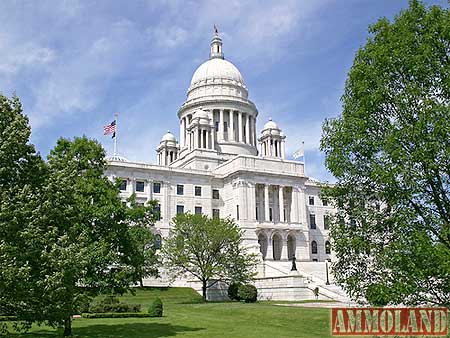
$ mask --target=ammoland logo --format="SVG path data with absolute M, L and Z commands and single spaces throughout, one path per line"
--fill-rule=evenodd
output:
M 348 336 L 387 335 L 398 336 L 422 335 L 433 336 L 446 336 L 448 332 L 448 308 L 332 308 L 332 336 Z

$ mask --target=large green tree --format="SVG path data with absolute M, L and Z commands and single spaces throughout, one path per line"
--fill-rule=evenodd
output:
M 8 98 L 0 94 L 0 268 L 0 314 L 16 314 L 25 319 L 33 317 L 33 311 L 23 304 L 34 304 L 36 300 L 36 293 L 34 271 L 39 270 L 39 263 L 35 259 L 36 246 L 29 239 L 28 235 L 33 227 L 37 226 L 40 220 L 36 215 L 40 214 L 42 197 L 41 193 L 46 177 L 45 164 L 29 140 L 31 132 L 27 117 L 23 114 L 21 103 L 17 97 Z
M 174 225 L 170 232 L 170 237 L 163 243 L 163 255 L 166 267 L 174 275 L 186 274 L 194 276 L 202 283 L 202 294 L 205 301 L 207 289 L 219 281 L 247 282 L 253 278 L 257 262 L 256 255 L 250 254 L 243 244 L 243 233 L 237 224 L 231 219 L 210 218 L 205 215 L 179 214 L 173 219 Z
M 324 195 L 333 200 L 338 210 L 331 229 L 331 234 L 337 259 L 334 268 L 335 277 L 354 298 L 365 299 L 376 305 L 402 303 L 415 304 L 430 303 L 450 306 L 450 58 L 450 10 L 434 6 L 427 8 L 418 1 L 411 1 L 408 9 L 402 12 L 392 21 L 383 18 L 369 28 L 370 36 L 366 44 L 358 51 L 348 77 L 342 98 L 343 106 L 342 116 L 324 122 L 321 146 L 326 155 L 326 165 L 337 179 L 336 185 L 324 189 Z

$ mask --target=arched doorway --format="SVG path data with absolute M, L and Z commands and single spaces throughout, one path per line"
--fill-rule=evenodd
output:
M 262 255 L 262 258 L 265 259 L 267 254 L 267 250 L 268 244 L 267 236 L 263 233 L 260 233 L 258 236 L 258 242 L 260 246 L 260 251 Z
M 316 241 L 312 241 L 311 244 L 311 253 L 313 254 L 317 254 L 318 252 L 317 243 Z
M 296 240 L 294 235 L 290 234 L 289 233 L 287 240 L 288 258 L 290 261 L 295 256 L 296 246 Z
M 277 234 L 274 234 L 272 238 L 273 250 L 273 259 L 275 260 L 279 260 L 281 259 L 282 247 L 282 239 L 280 235 L 276 233 Z

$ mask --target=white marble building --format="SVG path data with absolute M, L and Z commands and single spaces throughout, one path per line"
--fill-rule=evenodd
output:
M 326 215 L 333 211 L 319 196 L 320 186 L 317 181 L 305 176 L 303 163 L 286 159 L 285 148 L 286 137 L 279 126 L 270 119 L 259 133 L 256 127 L 258 111 L 255 105 L 248 97 L 248 89 L 239 70 L 224 58 L 221 39 L 216 32 L 211 42 L 209 59 L 196 69 L 187 92 L 187 98 L 178 111 L 179 122 L 179 141 L 170 131 L 165 134 L 157 148 L 158 164 L 134 163 L 120 157 L 110 158 L 107 176 L 123 178 L 122 194 L 125 198 L 134 192 L 141 203 L 154 198 L 159 202 L 161 220 L 155 225 L 155 231 L 162 236 L 162 242 L 169 233 L 172 219 L 179 212 L 201 213 L 214 217 L 233 217 L 245 232 L 245 244 L 262 254 L 262 259 L 273 268 L 287 269 L 289 260 L 294 254 L 301 268 L 303 262 L 323 262 L 331 258 Z M 264 277 L 265 272 L 262 268 L 259 277 Z

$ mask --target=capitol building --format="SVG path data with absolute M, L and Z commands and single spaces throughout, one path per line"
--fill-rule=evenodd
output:
M 157 200 L 160 216 L 154 229 L 163 244 L 170 231 L 172 218 L 177 214 L 186 212 L 224 218 L 231 216 L 244 231 L 244 243 L 250 250 L 259 254 L 261 259 L 256 282 L 260 294 L 270 299 L 312 298 L 311 288 L 317 285 L 323 286 L 323 297 L 337 299 L 338 293 L 332 286 L 325 287 L 326 262 L 332 259 L 328 228 L 328 215 L 334 210 L 319 196 L 321 183 L 305 175 L 304 163 L 286 158 L 285 142 L 289 141 L 275 118 L 267 121 L 261 131 L 257 129 L 258 108 L 249 98 L 249 91 L 239 70 L 224 57 L 222 41 L 216 31 L 210 43 L 209 59 L 197 68 L 192 77 L 185 102 L 178 109 L 179 133 L 166 132 L 157 146 L 157 164 L 132 162 L 116 155 L 109 159 L 107 174 L 110 178 L 122 178 L 121 194 L 124 199 L 134 193 L 138 202 L 143 203 L 149 200 Z M 292 274 L 290 261 L 295 255 L 299 274 Z

